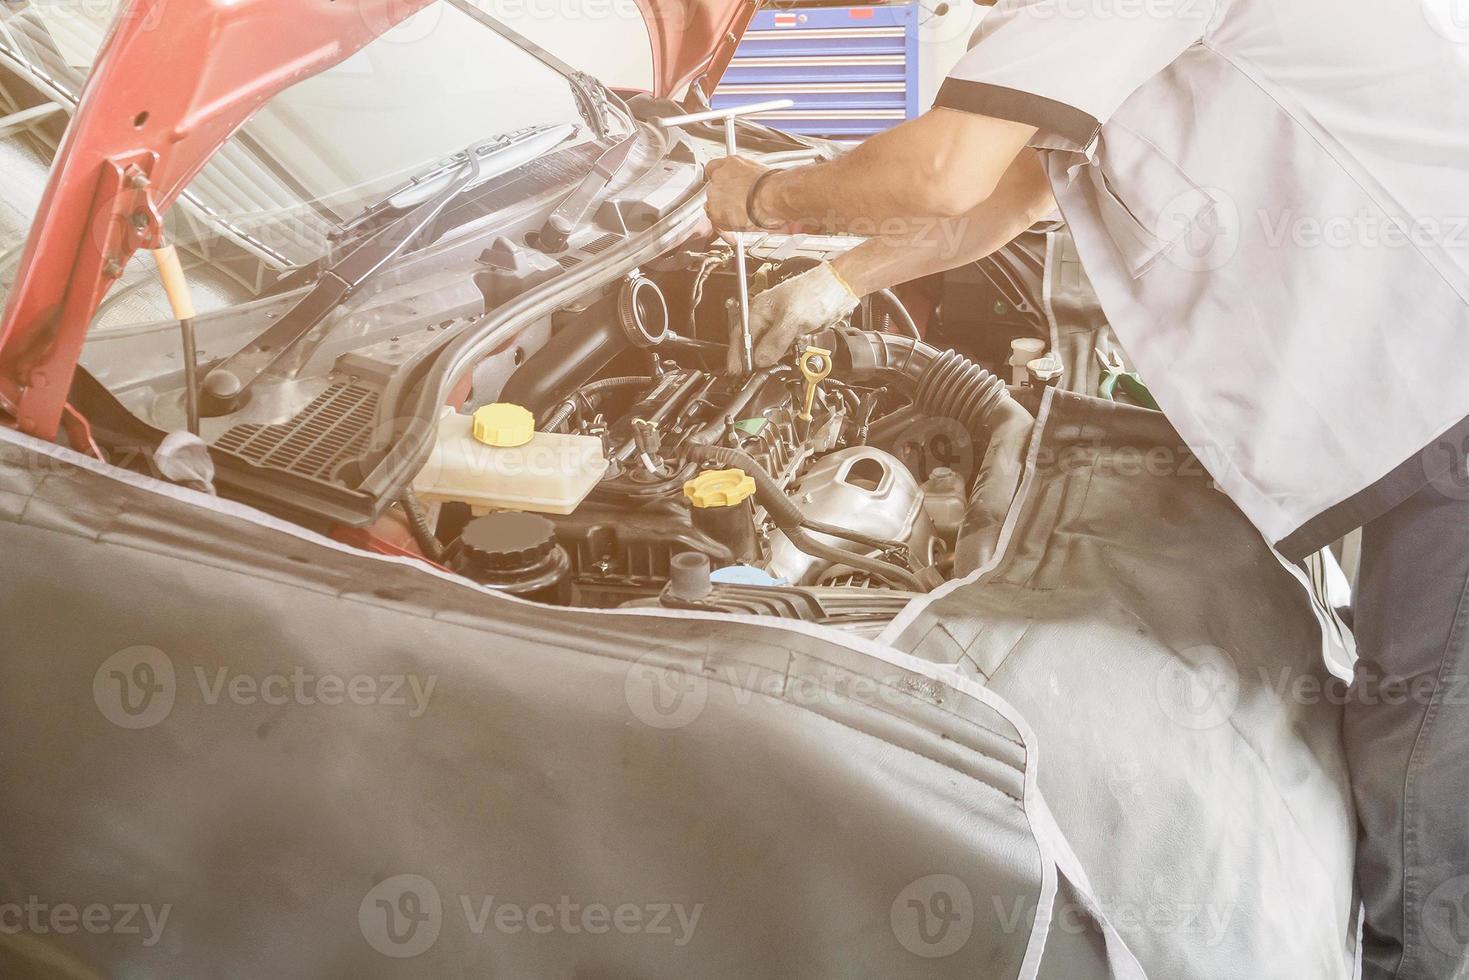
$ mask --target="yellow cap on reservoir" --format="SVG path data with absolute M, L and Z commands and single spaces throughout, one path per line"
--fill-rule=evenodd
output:
M 755 481 L 742 470 L 735 468 L 703 472 L 684 484 L 684 493 L 694 507 L 703 509 L 736 506 L 752 496 L 756 490 Z
M 511 403 L 493 403 L 481 407 L 474 412 L 472 432 L 476 440 L 491 447 L 511 448 L 523 445 L 531 441 L 535 434 L 535 420 L 531 412 L 522 406 Z

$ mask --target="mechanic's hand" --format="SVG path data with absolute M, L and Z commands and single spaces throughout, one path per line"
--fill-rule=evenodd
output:
M 776 363 L 793 345 L 798 337 L 826 328 L 856 308 L 859 299 L 827 261 L 818 266 L 788 279 L 752 297 L 750 312 L 751 332 L 754 343 L 754 361 L 757 368 L 768 367 Z M 732 376 L 742 372 L 742 344 L 738 320 L 732 324 L 727 369 Z
M 709 161 L 705 168 L 707 187 L 706 213 L 718 231 L 759 230 L 747 209 L 748 196 L 753 183 L 769 169 L 747 158 L 736 156 Z

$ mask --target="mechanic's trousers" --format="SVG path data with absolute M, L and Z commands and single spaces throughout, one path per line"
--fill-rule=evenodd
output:
M 1469 487 L 1441 489 L 1431 485 L 1364 527 L 1354 621 L 1360 657 L 1344 715 L 1344 735 L 1359 822 L 1357 877 L 1365 908 L 1363 980 L 1440 980 L 1469 975 L 1464 953 L 1469 946 Z

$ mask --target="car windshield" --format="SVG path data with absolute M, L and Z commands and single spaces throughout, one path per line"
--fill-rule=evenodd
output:
M 169 237 L 183 252 L 204 309 L 248 301 L 295 268 L 316 260 L 328 250 L 328 234 L 416 174 L 424 173 L 475 142 L 535 126 L 574 126 L 575 140 L 591 139 L 571 80 L 480 21 L 474 13 L 446 1 L 424 8 L 340 64 L 276 95 L 211 160 L 168 214 Z M 34 173 L 36 161 L 48 162 L 112 15 L 107 3 L 77 4 L 72 0 L 32 0 L 5 6 L 0 23 L 0 114 L 35 111 L 34 121 L 1 134 L 5 159 L 19 158 L 16 170 L 6 164 L 5 218 L 4 289 L 8 289 L 45 173 Z M 144 258 L 136 256 L 95 321 L 94 328 L 167 317 Z

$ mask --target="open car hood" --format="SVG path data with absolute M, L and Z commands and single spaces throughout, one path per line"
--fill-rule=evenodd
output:
M 160 217 L 224 142 L 275 94 L 342 61 L 432 0 L 355 0 L 351 3 L 301 3 L 297 0 L 201 0 L 164 6 L 153 0 L 124 0 L 94 63 L 52 168 L 0 324 L 0 408 L 23 431 L 51 439 L 57 430 L 90 319 L 136 250 L 162 245 Z M 720 74 L 757 5 L 756 0 L 638 0 L 650 30 L 656 95 L 672 95 L 698 76 Z

